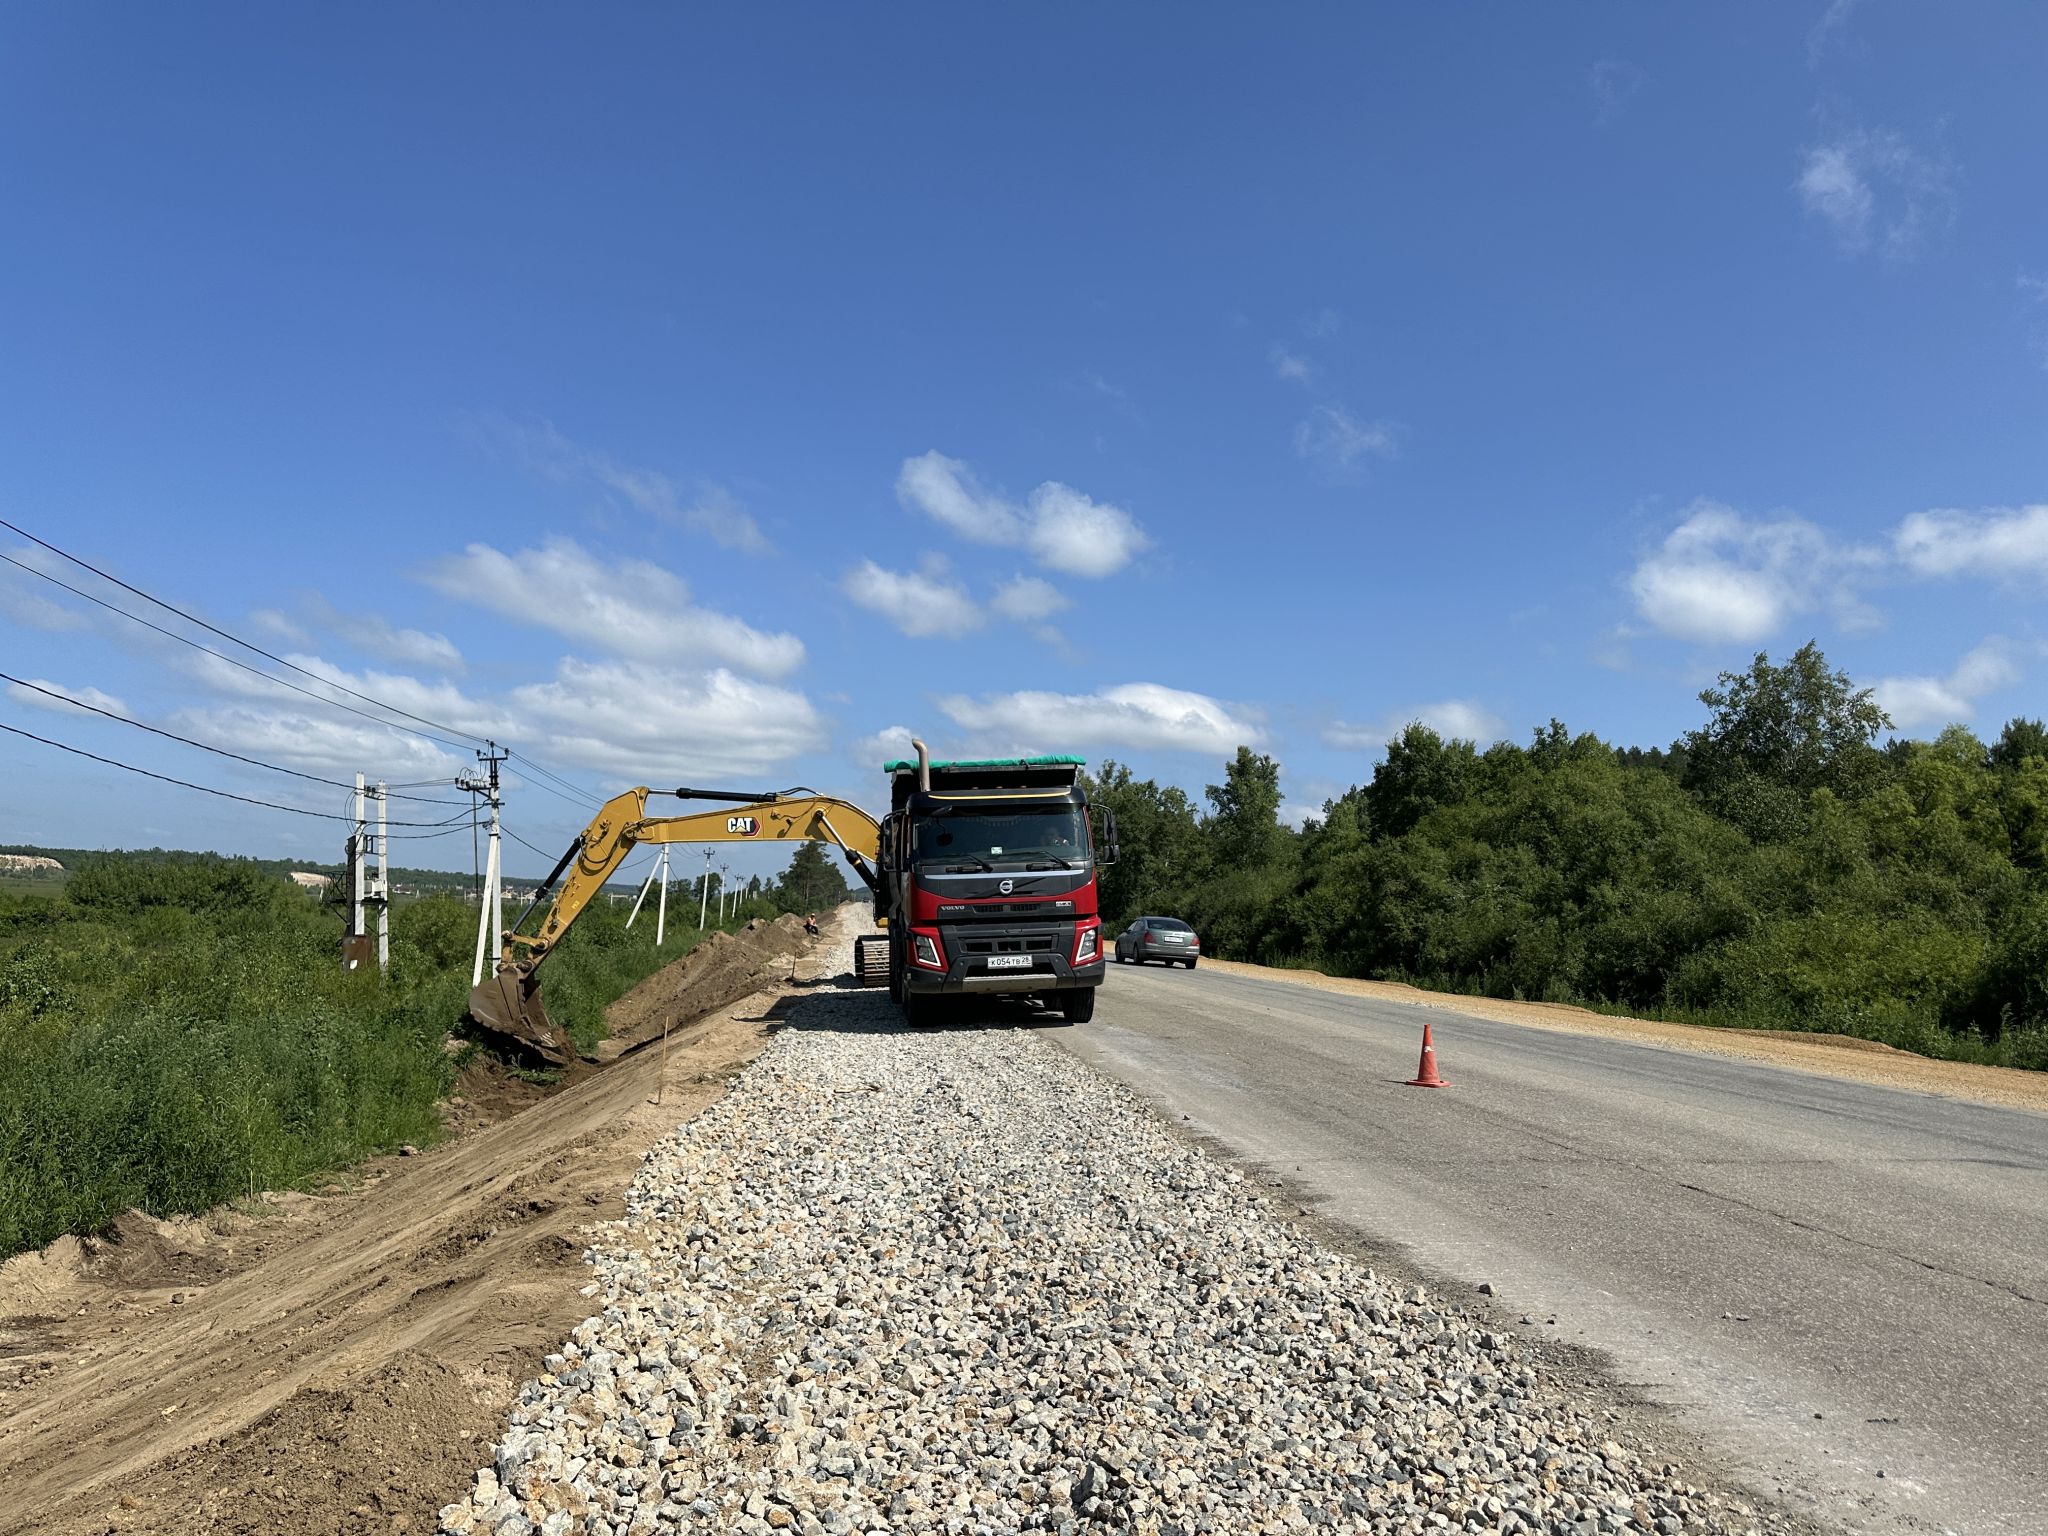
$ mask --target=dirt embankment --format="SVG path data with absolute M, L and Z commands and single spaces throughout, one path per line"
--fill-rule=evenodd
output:
M 1876 1085 L 1945 1096 L 2004 1107 L 2048 1113 L 2048 1073 L 1930 1059 L 1875 1042 L 1842 1035 L 1724 1029 L 1598 1013 L 1570 1005 L 1516 1001 L 1426 991 L 1403 984 L 1330 976 L 1318 971 L 1206 959 L 1201 964 L 1223 972 L 1280 981 L 1377 1000 L 1440 1009 L 1486 1019 L 1767 1063 Z
M 247 1208 L 165 1222 L 132 1212 L 108 1240 L 68 1240 L 0 1266 L 0 1523 L 0 1532 L 83 1533 L 431 1532 L 437 1508 L 462 1490 L 535 1362 L 586 1314 L 583 1229 L 620 1212 L 619 1198 L 646 1147 L 712 1099 L 759 1051 L 778 1020 L 811 989 L 832 985 L 794 919 L 707 943 L 615 1004 L 608 1022 L 628 1038 L 654 1038 L 673 1019 L 664 1082 L 659 1049 L 625 1054 L 604 1070 L 582 1069 L 556 1093 L 504 1075 L 467 1074 L 451 1107 L 462 1135 L 421 1155 L 380 1159 L 333 1193 L 271 1195 Z M 849 934 L 863 927 L 863 912 L 846 907 L 832 921 Z

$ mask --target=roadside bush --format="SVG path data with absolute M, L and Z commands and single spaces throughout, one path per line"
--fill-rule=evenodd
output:
M 340 971 L 335 917 L 286 883 L 242 861 L 208 858 L 125 861 L 114 855 L 80 867 L 63 899 L 0 904 L 0 1257 L 104 1225 L 130 1206 L 163 1216 L 313 1179 L 379 1151 L 434 1139 L 454 1067 L 444 1042 L 466 1012 L 477 909 L 452 895 L 400 904 L 393 913 L 390 977 Z M 627 934 L 622 911 L 600 902 L 582 917 L 542 973 L 549 1007 L 586 1049 L 601 1036 L 603 1008 L 635 982 L 683 954 L 700 937 L 691 926 L 672 927 L 660 952 L 645 918 Z

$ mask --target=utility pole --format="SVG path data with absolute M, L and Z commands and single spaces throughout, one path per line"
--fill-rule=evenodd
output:
M 472 986 L 480 985 L 483 977 L 486 953 L 490 959 L 490 973 L 495 977 L 502 948 L 501 843 L 500 811 L 501 807 L 498 766 L 506 757 L 489 741 L 487 750 L 476 754 L 486 771 L 482 774 L 464 775 L 463 788 L 488 795 L 490 807 L 489 835 Z
M 670 872 L 670 850 L 666 845 L 661 848 L 659 863 L 660 894 L 658 899 L 656 943 L 658 949 L 662 947 L 665 939 L 665 921 Z
M 349 933 L 352 938 L 360 938 L 365 934 L 364 919 L 366 819 L 365 812 L 365 775 L 357 771 L 355 778 L 353 813 L 354 831 L 350 846 L 351 868 L 350 876 L 351 910 Z
M 650 870 L 637 894 L 626 924 L 628 931 L 633 926 L 647 894 L 653 885 L 660 867 L 660 857 L 658 857 L 656 863 Z M 661 852 L 665 857 L 666 849 Z
M 375 897 L 378 916 L 378 964 L 380 975 L 389 975 L 390 899 L 388 842 L 388 804 L 385 781 L 379 781 L 375 790 L 378 810 L 378 828 L 376 845 L 378 868 Z
M 656 862 L 637 895 L 626 925 L 629 930 L 636 919 L 648 892 L 659 883 L 656 937 L 657 948 L 662 947 L 665 936 L 665 916 L 670 874 L 670 849 L 665 846 L 660 849 Z
M 705 854 L 706 865 L 700 888 L 700 911 L 699 932 L 704 930 L 707 916 L 711 874 L 712 854 L 707 850 Z

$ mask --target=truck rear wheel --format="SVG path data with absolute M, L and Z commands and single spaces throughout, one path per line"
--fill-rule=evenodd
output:
M 1060 1010 L 1068 1023 L 1077 1024 L 1089 1022 L 1094 1014 L 1097 987 L 1069 990 L 1061 995 Z

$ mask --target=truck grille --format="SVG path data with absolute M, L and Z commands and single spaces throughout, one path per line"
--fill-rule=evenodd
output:
M 965 952 L 969 954 L 1052 953 L 1055 947 L 1055 939 L 1050 935 L 1014 938 L 965 939 L 961 941 Z

